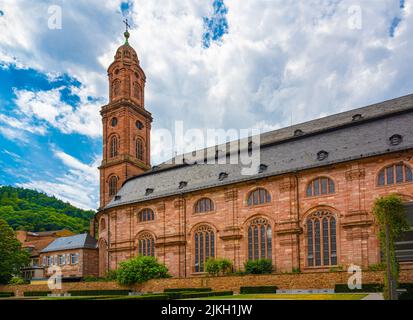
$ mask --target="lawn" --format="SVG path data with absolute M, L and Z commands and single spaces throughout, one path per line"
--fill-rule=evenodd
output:
M 238 295 L 218 297 L 214 297 L 200 298 L 200 300 L 228 300 L 232 299 L 239 300 L 252 300 L 256 299 L 263 300 L 321 300 L 360 300 L 368 295 L 366 294 L 242 294 Z

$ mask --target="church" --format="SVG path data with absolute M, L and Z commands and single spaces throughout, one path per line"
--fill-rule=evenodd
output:
M 150 158 L 152 114 L 145 107 L 145 75 L 136 52 L 128 42 L 129 34 L 126 30 L 124 44 L 119 47 L 108 70 L 109 92 L 109 103 L 101 108 L 103 128 L 103 158 L 100 168 L 100 207 L 95 216 L 95 221 L 99 252 L 99 275 L 103 276 L 123 261 L 139 255 L 153 256 L 166 265 L 173 277 L 197 277 L 205 274 L 205 262 L 209 257 L 228 258 L 233 262 L 234 271 L 242 270 L 246 261 L 263 258 L 272 259 L 274 272 L 327 272 L 335 268 L 344 269 L 353 264 L 365 268 L 380 263 L 381 257 L 377 226 L 371 212 L 375 198 L 396 193 L 404 200 L 409 223 L 413 226 L 413 95 L 406 96 L 277 130 L 260 135 L 260 163 L 256 175 L 242 175 L 240 164 L 210 164 L 169 162 L 152 167 Z M 397 245 L 397 256 L 403 268 L 413 268 L 413 231 L 408 231 Z

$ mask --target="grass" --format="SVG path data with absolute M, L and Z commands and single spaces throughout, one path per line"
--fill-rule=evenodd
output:
M 253 300 L 257 299 L 262 300 L 324 300 L 360 300 L 368 295 L 366 294 L 241 294 L 239 295 L 230 296 L 201 298 L 198 300 Z

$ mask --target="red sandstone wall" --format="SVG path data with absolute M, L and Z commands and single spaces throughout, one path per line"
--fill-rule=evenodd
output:
M 305 171 L 298 174 L 298 195 L 296 189 L 297 184 L 294 176 L 289 175 L 234 185 L 230 187 L 212 189 L 184 195 L 183 197 L 171 197 L 136 205 L 131 205 L 109 210 L 103 215 L 109 224 L 98 236 L 109 244 L 109 268 L 114 269 L 122 261 L 137 254 L 137 236 L 143 231 L 152 233 L 156 240 L 156 257 L 167 265 L 171 273 L 176 277 L 193 276 L 193 231 L 199 224 L 208 224 L 216 230 L 216 256 L 229 258 L 234 261 L 236 268 L 242 268 L 247 258 L 247 244 L 246 229 L 251 218 L 258 216 L 262 216 L 269 220 L 273 231 L 273 260 L 276 271 L 288 271 L 300 267 L 304 272 L 325 271 L 329 268 L 311 268 L 307 266 L 306 255 L 305 219 L 307 215 L 321 208 L 328 209 L 337 216 L 337 238 L 338 264 L 344 266 L 355 264 L 365 267 L 379 262 L 379 243 L 376 235 L 377 231 L 371 211 L 374 200 L 378 197 L 397 192 L 407 201 L 413 201 L 413 182 L 387 187 L 378 187 L 376 181 L 378 172 L 385 166 L 402 161 L 413 166 L 413 151 L 383 156 Z M 305 193 L 308 182 L 319 176 L 327 176 L 334 180 L 336 192 L 330 195 L 307 198 Z M 249 208 L 246 202 L 248 193 L 256 187 L 265 187 L 271 194 L 272 204 Z M 214 202 L 216 211 L 208 214 L 194 215 L 194 202 L 203 197 L 210 197 Z M 142 208 L 152 208 L 155 213 L 155 222 L 138 223 L 137 214 Z M 299 208 L 296 202 L 299 197 Z

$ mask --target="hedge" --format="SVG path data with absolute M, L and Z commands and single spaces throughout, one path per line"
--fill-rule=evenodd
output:
M 112 298 L 108 297 L 104 299 L 106 300 L 167 300 L 169 299 L 168 295 L 160 294 L 148 294 L 146 295 L 137 296 L 119 297 Z
M 79 290 L 77 291 L 69 291 L 67 292 L 71 294 L 71 296 L 94 296 L 103 295 L 107 296 L 114 295 L 128 295 L 130 291 L 128 290 Z
M 347 284 L 336 284 L 335 287 L 335 293 L 343 293 L 362 292 L 368 292 L 366 293 L 374 292 L 383 292 L 384 287 L 383 284 L 374 283 L 372 284 L 363 284 L 361 289 L 357 289 L 351 290 L 348 286 Z
M 14 292 L 0 292 L 0 297 L 10 297 L 14 296 Z
M 413 300 L 413 283 L 400 283 L 399 285 L 399 289 L 405 289 L 408 291 L 399 295 L 399 300 Z
M 276 293 L 278 287 L 274 286 L 253 286 L 249 287 L 241 287 L 240 289 L 240 293 L 243 294 L 251 294 L 270 293 Z
M 171 288 L 169 289 L 164 289 L 165 294 L 166 293 L 173 292 L 209 292 L 213 290 L 210 288 Z
M 205 297 L 222 296 L 226 296 L 233 295 L 233 291 L 217 291 L 215 292 L 194 292 L 182 293 L 180 300 L 181 299 L 202 298 Z
M 27 291 L 29 292 L 24 292 L 23 296 L 24 295 L 26 297 L 31 297 L 35 296 L 33 297 L 42 296 L 48 296 L 46 295 L 53 293 L 50 291 Z

